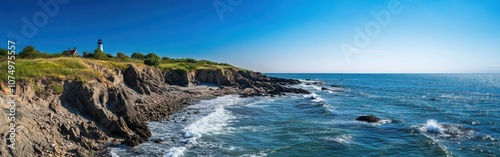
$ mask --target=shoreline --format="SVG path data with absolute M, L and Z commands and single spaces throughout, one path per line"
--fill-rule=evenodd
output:
M 106 146 L 112 144 L 123 144 L 133 147 L 150 140 L 151 134 L 146 122 L 162 120 L 190 105 L 202 100 L 213 99 L 221 96 L 234 94 L 244 97 L 267 95 L 272 96 L 278 96 L 284 93 L 310 93 L 306 90 L 288 87 L 288 85 L 299 84 L 298 80 L 268 77 L 260 73 L 249 71 L 238 71 L 227 69 L 201 70 L 196 72 L 164 72 L 157 68 L 151 67 L 141 67 L 132 65 L 126 69 L 112 69 L 98 64 L 87 62 L 87 66 L 103 74 L 103 76 L 85 83 L 51 78 L 35 78 L 27 82 L 22 82 L 16 86 L 16 93 L 23 93 L 15 99 L 19 104 L 18 109 L 19 113 L 16 118 L 16 122 L 25 128 L 17 131 L 17 142 L 21 146 L 15 150 L 0 148 L 0 153 L 18 156 L 44 155 L 67 156 L 91 156 L 105 151 Z M 6 95 L 6 87 L 1 83 L 2 97 Z M 7 131 L 8 127 L 1 126 L 0 131 Z M 7 145 L 6 141 L 0 141 L 0 145 Z M 0 133 L 0 139 L 6 136 Z M 192 86 L 198 84 L 201 86 Z

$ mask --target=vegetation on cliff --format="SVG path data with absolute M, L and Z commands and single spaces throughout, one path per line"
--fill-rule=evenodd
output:
M 116 56 L 109 54 L 107 54 L 97 49 L 93 53 L 85 52 L 83 53 L 83 57 L 70 57 L 64 51 L 60 54 L 55 54 L 41 53 L 32 46 L 26 46 L 23 50 L 16 55 L 15 76 L 17 80 L 24 81 L 30 78 L 43 77 L 54 78 L 64 80 L 75 80 L 85 82 L 90 79 L 103 76 L 101 74 L 90 67 L 89 64 L 97 64 L 110 68 L 123 70 L 129 67 L 130 65 L 143 66 L 149 65 L 159 68 L 163 71 L 172 70 L 188 72 L 204 69 L 234 69 L 244 71 L 248 71 L 245 69 L 238 68 L 226 63 L 218 63 L 206 60 L 184 59 L 173 59 L 166 57 L 161 57 L 152 52 L 146 55 L 139 52 L 136 52 L 130 57 L 119 51 Z M 5 61 L 6 57 L 6 53 L 0 53 L 0 77 L 2 81 L 6 81 L 7 77 L 7 64 Z M 1 52 L 7 51 L 4 49 L 0 49 Z

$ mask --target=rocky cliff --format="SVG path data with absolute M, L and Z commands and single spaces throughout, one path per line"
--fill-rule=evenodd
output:
M 285 86 L 300 83 L 296 80 L 284 79 L 268 77 L 260 73 L 235 69 L 205 69 L 188 72 L 180 70 L 174 70 L 162 71 L 157 68 L 132 65 L 125 69 L 116 69 L 92 63 L 87 63 L 90 68 L 97 70 L 101 74 L 94 79 L 86 82 L 78 82 L 70 80 L 61 80 L 50 78 L 35 78 L 17 84 L 16 89 L 17 96 L 16 101 L 16 149 L 8 149 L 7 145 L 12 144 L 8 139 L 9 121 L 5 118 L 0 118 L 0 147 L 0 156 L 92 156 L 107 145 L 120 144 L 135 146 L 150 138 L 151 134 L 146 122 L 162 119 L 179 110 L 194 99 L 207 96 L 218 96 L 226 94 L 239 94 L 243 96 L 264 95 L 279 95 L 285 93 L 309 93 L 304 90 Z M 8 99 L 5 83 L 1 82 L 0 97 L 2 101 L 0 116 L 7 117 L 9 106 L 4 104 Z M 219 86 L 206 91 L 189 90 L 181 89 L 177 86 L 193 86 L 198 84 L 214 84 Z

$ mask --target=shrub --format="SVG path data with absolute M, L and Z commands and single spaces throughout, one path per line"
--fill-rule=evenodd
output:
M 187 58 L 186 61 L 187 62 L 194 63 L 198 62 L 196 60 L 191 58 Z
M 146 58 L 153 58 L 160 59 L 160 57 L 154 53 L 150 53 L 146 55 Z
M 0 48 L 0 56 L 7 56 L 8 54 L 8 50 L 6 49 Z
M 146 58 L 148 59 L 144 60 L 144 64 L 151 66 L 158 66 L 160 63 L 160 59 L 158 58 L 151 57 L 153 58 Z
M 27 46 L 20 52 L 19 56 L 22 58 L 26 58 L 31 59 L 38 58 L 40 57 L 40 53 L 39 51 L 34 48 L 36 47 L 31 46 Z
M 95 49 L 97 50 L 94 50 L 93 58 L 98 59 L 104 60 L 108 58 L 108 56 L 103 52 L 99 49 Z
M 125 59 L 129 57 L 128 56 L 121 52 L 118 52 L 117 54 L 117 58 L 121 59 Z
M 89 52 L 83 52 L 83 57 L 86 58 L 93 58 L 93 54 Z
M 139 52 L 134 52 L 131 56 L 131 58 L 138 59 L 140 60 L 145 58 L 144 54 L 143 54 Z
M 52 55 L 46 52 L 39 54 L 39 57 L 42 58 L 50 58 Z

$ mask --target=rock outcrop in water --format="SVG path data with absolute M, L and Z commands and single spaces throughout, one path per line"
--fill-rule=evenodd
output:
M 360 121 L 369 122 L 367 123 L 372 123 L 380 121 L 381 120 L 377 117 L 373 115 L 368 115 L 370 116 L 361 116 L 357 118 L 356 119 L 356 120 Z
M 16 90 L 18 94 L 17 101 L 16 123 L 18 127 L 16 131 L 16 149 L 8 149 L 7 145 L 12 143 L 7 140 L 9 129 L 8 125 L 0 125 L 0 156 L 91 156 L 99 152 L 107 145 L 122 143 L 131 146 L 135 146 L 151 138 L 151 133 L 145 122 L 149 121 L 160 120 L 181 109 L 196 98 L 210 96 L 219 96 L 227 94 L 239 94 L 244 96 L 265 95 L 281 95 L 285 93 L 310 93 L 305 90 L 285 86 L 300 83 L 296 80 L 268 77 L 260 73 L 233 69 L 208 69 L 189 72 L 178 70 L 162 71 L 158 68 L 137 66 L 133 65 L 123 70 L 113 69 L 96 64 L 87 63 L 90 68 L 98 70 L 102 75 L 85 83 L 81 83 L 69 80 L 62 80 L 43 78 L 37 78 L 30 81 L 18 84 Z M 182 89 L 176 85 L 187 87 L 205 83 L 220 86 L 211 90 Z M 0 99 L 6 101 L 7 89 L 5 83 L 1 83 Z M 0 116 L 6 116 L 9 106 L 1 106 L 4 112 L 0 112 Z M 8 124 L 7 118 L 0 118 L 0 124 Z M 59 86 L 63 91 L 57 90 Z

